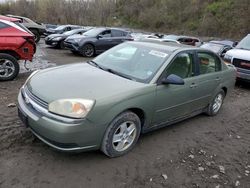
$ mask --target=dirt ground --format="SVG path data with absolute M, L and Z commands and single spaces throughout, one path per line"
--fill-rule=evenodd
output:
M 231 94 L 227 96 L 222 109 L 216 117 L 209 117 L 203 114 L 185 121 L 141 136 L 139 142 L 133 151 L 127 155 L 119 158 L 109 159 L 99 151 L 75 154 L 61 153 L 50 148 L 34 137 L 29 130 L 24 127 L 18 118 L 16 106 L 8 107 L 11 103 L 16 104 L 18 91 L 30 73 L 22 73 L 17 79 L 11 82 L 0 82 L 0 188 L 14 187 L 23 188 L 49 187 L 54 188 L 60 187 L 89 188 L 131 188 L 135 187 L 144 188 L 150 187 L 154 188 L 167 187 L 174 188 L 185 187 L 189 188 L 196 187 L 220 188 L 227 187 L 237 187 L 250 188 L 250 84 L 239 83 Z M 41 40 L 36 61 L 51 66 L 86 61 L 83 57 L 72 55 L 69 51 L 47 48 Z

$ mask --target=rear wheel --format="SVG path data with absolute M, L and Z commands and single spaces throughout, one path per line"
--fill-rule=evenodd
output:
M 102 144 L 102 150 L 107 156 L 112 157 L 118 157 L 123 155 L 129 152 L 135 145 L 136 144 L 140 134 L 141 130 L 141 122 L 139 118 L 135 113 L 128 111 L 121 114 L 114 119 L 106 131 Z
M 39 30 L 34 29 L 30 29 L 30 31 L 34 34 L 35 38 L 35 41 L 37 44 L 40 40 L 40 35 L 38 31 Z
M 91 44 L 85 44 L 83 47 L 82 54 L 83 56 L 88 57 L 93 57 L 95 53 L 95 50 L 93 45 Z
M 19 65 L 16 58 L 8 54 L 0 54 L 0 81 L 7 81 L 12 80 L 18 75 L 19 71 Z
M 206 114 L 210 116 L 214 116 L 217 115 L 221 108 L 225 97 L 225 92 L 222 90 L 220 90 L 216 95 L 212 101 L 209 105 L 207 109 Z

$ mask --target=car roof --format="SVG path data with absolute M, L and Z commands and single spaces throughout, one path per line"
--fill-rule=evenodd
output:
M 159 41 L 145 41 L 141 40 L 143 41 L 133 41 L 132 43 L 142 44 L 143 45 L 154 48 L 159 49 L 164 49 L 168 51 L 172 52 L 183 49 L 187 50 L 190 49 L 194 50 L 195 49 L 200 49 L 192 46 L 181 44 L 176 43 L 172 42 L 166 43 Z
M 231 46 L 231 48 L 234 44 L 234 42 L 229 40 L 225 40 L 217 41 L 213 40 L 215 41 L 211 41 L 208 43 L 221 44 L 219 45 Z
M 20 19 L 6 16 L 0 15 L 0 19 L 12 22 L 16 22 L 20 21 Z

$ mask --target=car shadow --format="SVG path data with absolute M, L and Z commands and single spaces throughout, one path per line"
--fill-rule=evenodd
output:
M 236 83 L 236 87 L 243 89 L 250 90 L 250 82 L 245 81 L 241 80 L 237 80 Z

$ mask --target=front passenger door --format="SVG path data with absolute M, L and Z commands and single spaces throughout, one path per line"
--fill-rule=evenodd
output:
M 186 116 L 191 113 L 190 103 L 192 103 L 193 97 L 191 93 L 195 87 L 196 78 L 195 75 L 196 69 L 194 61 L 194 54 L 192 51 L 180 52 L 169 65 L 164 72 L 162 77 L 166 77 L 171 74 L 174 74 L 184 79 L 185 85 L 174 85 L 170 84 L 166 85 L 160 84 L 157 86 L 156 93 L 156 106 L 154 118 L 154 124 L 155 126 L 164 124 L 169 122 L 174 121 Z
M 96 44 L 96 50 L 102 52 L 107 50 L 111 48 L 112 47 L 113 47 L 112 39 L 111 34 L 111 30 L 107 30 L 103 31 L 103 32 L 99 34 L 99 37 Z

